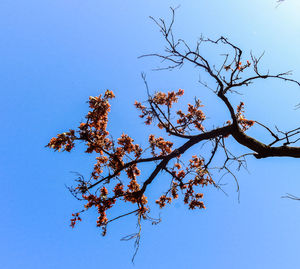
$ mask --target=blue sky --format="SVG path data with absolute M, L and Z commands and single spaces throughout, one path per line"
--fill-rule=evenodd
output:
M 263 68 L 275 72 L 293 70 L 295 80 L 300 78 L 300 21 L 299 17 L 300 5 L 297 0 L 286 0 L 278 9 L 274 0 L 258 1 L 205 1 L 201 0 L 185 1 L 146 1 L 54 0 L 48 1 L 26 0 L 1 0 L 0 5 L 0 82 L 1 92 L 0 107 L 2 120 L 0 153 L 1 188 L 0 261 L 2 269 L 27 268 L 172 268 L 297 268 L 299 264 L 299 241 L 300 203 L 281 198 L 286 192 L 300 196 L 299 160 L 284 158 L 257 160 L 253 158 L 248 159 L 248 171 L 240 171 L 238 175 L 241 191 L 240 204 L 237 196 L 233 179 L 225 178 L 227 196 L 214 189 L 208 189 L 205 198 L 207 209 L 203 211 L 190 211 L 179 201 L 160 212 L 163 220 L 158 226 L 144 225 L 140 250 L 133 266 L 131 259 L 133 252 L 133 242 L 121 242 L 120 238 L 135 231 L 136 220 L 131 217 L 112 224 L 105 239 L 101 237 L 101 231 L 95 227 L 96 213 L 91 210 L 74 230 L 69 227 L 70 214 L 82 207 L 70 194 L 64 186 L 72 183 L 74 176 L 70 171 L 76 171 L 88 176 L 94 162 L 92 157 L 82 154 L 82 147 L 71 153 L 55 153 L 44 147 L 52 136 L 76 126 L 83 119 L 87 109 L 86 101 L 90 95 L 99 95 L 104 89 L 112 89 L 118 97 L 113 102 L 110 130 L 117 136 L 123 132 L 130 134 L 142 143 L 149 131 L 139 120 L 132 104 L 136 100 L 144 100 L 146 95 L 140 72 L 146 72 L 151 90 L 185 89 L 187 97 L 198 96 L 205 105 L 205 111 L 212 119 L 217 121 L 224 117 L 224 107 L 216 101 L 215 97 L 198 83 L 199 71 L 187 65 L 179 71 L 151 72 L 160 63 L 154 59 L 137 59 L 141 54 L 162 51 L 164 46 L 158 30 L 148 16 L 169 18 L 169 7 L 182 5 L 178 11 L 175 26 L 175 34 L 193 44 L 201 34 L 215 39 L 222 35 L 248 52 L 259 54 L 265 51 Z M 294 110 L 294 106 L 300 101 L 300 89 L 279 81 L 263 81 L 242 91 L 244 95 L 231 97 L 234 103 L 246 102 L 246 116 L 286 130 L 299 125 L 300 110 Z M 149 190 L 154 200 L 162 191 L 158 182 Z M 251 135 L 268 141 L 261 129 L 251 129 Z M 239 150 L 238 145 L 233 145 L 233 149 Z

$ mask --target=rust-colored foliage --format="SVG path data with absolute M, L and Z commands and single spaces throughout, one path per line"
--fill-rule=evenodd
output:
M 221 127 L 209 127 L 199 99 L 176 111 L 175 105 L 184 94 L 184 90 L 165 92 L 157 92 L 151 96 L 148 92 L 148 100 L 144 103 L 136 101 L 134 104 L 145 124 L 157 127 L 168 135 L 168 139 L 152 134 L 142 142 L 149 143 L 144 148 L 135 142 L 133 138 L 124 133 L 118 139 L 114 140 L 110 137 L 107 129 L 108 117 L 111 108 L 110 102 L 115 96 L 113 92 L 109 90 L 97 97 L 89 97 L 89 104 L 90 110 L 86 116 L 86 120 L 79 125 L 77 129 L 62 133 L 51 139 L 47 146 L 57 151 L 71 151 L 77 142 L 84 142 L 86 153 L 96 153 L 96 161 L 88 181 L 81 177 L 77 180 L 77 186 L 70 188 L 71 194 L 84 201 L 84 209 L 72 215 L 70 227 L 74 227 L 77 221 L 81 221 L 81 213 L 93 207 L 97 208 L 98 214 L 97 226 L 103 228 L 103 235 L 105 235 L 108 223 L 131 214 L 137 215 L 139 227 L 143 219 L 157 222 L 149 216 L 151 200 L 155 202 L 161 209 L 176 199 L 182 199 L 189 209 L 204 209 L 205 205 L 203 201 L 206 186 L 221 188 L 213 179 L 213 171 L 222 171 L 232 176 L 238 184 L 237 180 L 231 169 L 231 164 L 237 164 L 238 169 L 245 164 L 245 156 L 253 156 L 257 159 L 271 157 L 289 157 L 300 158 L 300 147 L 295 146 L 299 141 L 300 126 L 284 133 L 278 129 L 274 132 L 268 127 L 257 121 L 246 119 L 244 115 L 244 103 L 240 102 L 235 111 L 228 94 L 237 93 L 240 86 L 248 86 L 258 80 L 270 78 L 294 83 L 300 86 L 300 82 L 288 77 L 291 73 L 287 72 L 272 75 L 260 71 L 259 65 L 262 55 L 258 58 L 251 54 L 251 63 L 248 59 L 243 65 L 243 51 L 223 37 L 216 40 L 206 39 L 201 37 L 194 50 L 181 39 L 175 39 L 172 30 L 174 19 L 175 10 L 171 9 L 173 14 L 172 21 L 169 26 L 163 19 L 154 20 L 167 44 L 164 55 L 160 54 L 151 54 L 143 56 L 157 56 L 165 62 L 171 63 L 165 69 L 171 69 L 180 68 L 187 62 L 209 75 L 212 80 L 212 86 L 200 80 L 201 84 L 214 92 L 217 99 L 222 102 L 229 118 Z M 200 52 L 200 47 L 203 43 L 215 46 L 221 45 L 228 49 L 228 53 L 223 54 L 222 65 L 211 64 Z M 149 204 L 146 195 L 148 186 L 155 180 L 159 181 L 162 173 L 165 173 L 164 181 L 169 177 L 169 188 L 163 189 L 161 197 L 149 197 Z M 245 133 L 255 123 L 270 134 L 273 140 L 268 144 L 261 142 Z M 229 135 L 237 143 L 252 152 L 237 156 L 228 149 L 226 139 Z M 117 206 L 120 202 L 136 209 L 112 218 L 108 213 L 109 209 Z M 208 144 L 212 148 L 204 151 L 193 146 Z M 147 176 L 143 164 L 152 164 L 151 171 Z M 136 238 L 137 247 L 140 236 L 140 228 L 138 233 L 129 237 L 129 239 Z M 185 155 L 186 151 L 194 147 L 193 157 Z M 146 87 L 149 92 L 147 83 L 143 75 Z
M 167 141 L 162 137 L 157 138 L 151 134 L 148 139 L 150 152 L 142 149 L 140 145 L 134 143 L 134 139 L 124 133 L 115 142 L 110 137 L 107 129 L 108 117 L 111 107 L 109 101 L 115 97 L 112 91 L 107 90 L 104 95 L 89 98 L 89 104 L 90 110 L 86 116 L 86 121 L 81 123 L 76 130 L 71 130 L 51 139 L 47 147 L 52 148 L 57 151 L 71 151 L 77 141 L 83 141 L 86 146 L 86 153 L 96 153 L 97 155 L 93 170 L 89 181 L 80 180 L 78 186 L 71 190 L 76 196 L 85 201 L 84 211 L 72 214 L 71 227 L 75 227 L 76 221 L 81 220 L 79 214 L 93 207 L 97 208 L 99 214 L 97 222 L 97 227 L 103 227 L 106 232 L 106 226 L 110 220 L 107 216 L 107 211 L 115 205 L 117 200 L 134 203 L 137 207 L 134 213 L 147 220 L 147 214 L 150 210 L 145 192 L 145 183 L 138 179 L 141 174 L 140 168 L 137 167 L 146 161 L 155 163 L 159 160 L 163 160 L 173 154 L 172 158 L 176 157 L 176 162 L 169 167 L 166 166 L 162 168 L 171 176 L 171 187 L 155 202 L 162 208 L 173 199 L 177 199 L 181 191 L 184 203 L 188 205 L 189 209 L 204 209 L 203 194 L 198 192 L 195 188 L 215 184 L 207 170 L 203 159 L 193 155 L 186 166 L 182 160 L 180 152 L 173 149 L 173 142 Z M 178 102 L 178 98 L 184 94 L 184 90 L 180 89 L 176 92 L 172 91 L 167 93 L 157 92 L 149 101 L 148 107 L 136 101 L 134 105 L 141 113 L 140 118 L 146 118 L 145 124 L 149 125 L 158 119 L 158 127 L 167 130 L 172 128 L 169 120 L 163 121 L 158 113 L 163 116 L 164 107 L 169 111 L 173 104 Z M 187 114 L 179 110 L 174 113 L 180 117 L 176 120 L 178 125 L 172 132 L 184 134 L 193 129 L 204 132 L 203 122 L 206 118 L 197 99 L 194 105 L 188 103 Z M 120 180 L 121 174 L 127 176 L 127 184 L 125 179 Z M 237 111 L 242 115 L 242 107 Z
M 249 128 L 253 126 L 255 122 L 252 120 L 245 119 L 244 114 L 244 104 L 245 103 L 241 102 L 240 103 L 237 107 L 237 115 L 236 115 L 238 122 L 242 128 L 243 131 L 245 131 Z

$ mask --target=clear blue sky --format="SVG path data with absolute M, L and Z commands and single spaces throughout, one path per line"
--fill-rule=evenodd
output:
M 74 0 L 0 0 L 0 82 L 1 92 L 0 107 L 2 120 L 0 146 L 1 180 L 0 265 L 1 269 L 104 268 L 225 268 L 235 269 L 299 268 L 300 216 L 300 203 L 280 198 L 287 192 L 300 196 L 299 160 L 284 158 L 260 160 L 249 158 L 248 163 L 249 173 L 242 171 L 238 174 L 241 191 L 240 204 L 236 193 L 234 181 L 230 178 L 225 179 L 228 197 L 221 192 L 213 189 L 207 191 L 205 201 L 208 208 L 204 211 L 189 211 L 179 202 L 161 212 L 163 220 L 158 226 L 144 225 L 141 246 L 134 265 L 132 266 L 133 242 L 120 242 L 120 238 L 135 231 L 135 219 L 128 218 L 112 224 L 105 239 L 101 237 L 101 231 L 95 227 L 96 213 L 91 211 L 74 230 L 69 227 L 70 214 L 82 207 L 67 191 L 64 184 L 70 184 L 75 177 L 69 171 L 76 171 L 88 176 L 94 161 L 90 156 L 81 154 L 80 148 L 73 153 L 55 153 L 43 147 L 53 135 L 78 125 L 87 110 L 86 99 L 91 95 L 99 95 L 101 91 L 108 88 L 116 92 L 117 98 L 113 103 L 111 130 L 116 136 L 124 131 L 136 137 L 136 141 L 141 142 L 148 131 L 137 118 L 137 114 L 132 105 L 135 100 L 145 100 L 145 91 L 139 72 L 146 71 L 150 87 L 154 90 L 184 89 L 190 97 L 197 95 L 206 106 L 206 113 L 214 120 L 224 116 L 222 105 L 215 102 L 214 96 L 198 83 L 199 72 L 188 66 L 179 71 L 169 72 L 151 72 L 159 63 L 153 59 L 136 59 L 140 54 L 163 51 L 163 43 L 155 25 L 148 19 L 148 15 L 169 18 L 169 5 L 174 7 L 180 4 L 175 25 L 176 35 L 193 43 L 201 34 L 214 38 L 224 35 L 247 52 L 251 50 L 258 54 L 266 50 L 263 67 L 275 72 L 294 70 L 294 78 L 300 80 L 300 18 L 300 5 L 298 0 L 286 0 L 277 10 L 275 0 L 253 1 L 222 0 L 210 1 L 198 0 L 184 1 L 132 0 L 128 1 Z M 243 91 L 244 95 L 232 98 L 234 102 L 245 101 L 247 117 L 287 129 L 296 127 L 299 122 L 300 110 L 294 110 L 294 105 L 300 102 L 300 88 L 276 81 L 258 84 Z M 266 139 L 260 129 L 252 129 L 251 134 L 257 137 Z M 154 200 L 161 191 L 157 183 L 151 190 Z M 154 216 L 160 210 L 153 210 Z

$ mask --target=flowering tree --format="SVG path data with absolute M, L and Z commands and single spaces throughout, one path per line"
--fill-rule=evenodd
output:
M 200 100 L 196 98 L 193 103 L 179 109 L 174 109 L 174 104 L 179 102 L 184 93 L 183 89 L 167 92 L 156 92 L 151 95 L 144 76 L 144 81 L 148 91 L 148 99 L 144 102 L 135 101 L 134 105 L 139 112 L 146 125 L 157 127 L 162 130 L 168 135 L 168 140 L 151 134 L 147 139 L 148 147 L 144 148 L 134 142 L 133 138 L 124 133 L 116 140 L 111 138 L 107 129 L 108 118 L 111 107 L 110 102 L 115 96 L 113 92 L 108 90 L 96 97 L 89 97 L 89 105 L 90 109 L 86 116 L 86 120 L 79 125 L 77 129 L 72 129 L 51 139 L 47 146 L 57 151 L 71 151 L 77 142 L 84 142 L 87 154 L 96 153 L 96 161 L 88 181 L 80 176 L 77 180 L 77 185 L 69 189 L 73 195 L 84 202 L 84 209 L 73 214 L 70 226 L 74 227 L 77 221 L 81 221 L 81 214 L 95 206 L 98 211 L 97 227 L 102 227 L 104 236 L 108 225 L 112 221 L 132 214 L 136 215 L 140 227 L 142 220 L 158 221 L 149 216 L 150 208 L 148 204 L 147 190 L 149 185 L 154 181 L 158 181 L 162 173 L 167 174 L 170 184 L 160 197 L 154 197 L 158 206 L 162 208 L 171 203 L 175 199 L 182 199 L 190 210 L 206 208 L 203 199 L 203 189 L 208 186 L 220 187 L 214 179 L 212 164 L 217 153 L 225 158 L 218 167 L 218 171 L 223 171 L 235 177 L 230 168 L 230 164 L 235 163 L 239 166 L 245 165 L 245 155 L 251 155 L 258 159 L 272 157 L 289 157 L 300 158 L 300 148 L 296 145 L 300 138 L 300 127 L 295 127 L 292 131 L 285 132 L 274 130 L 259 122 L 252 119 L 247 119 L 244 114 L 244 103 L 242 102 L 235 108 L 229 100 L 230 95 L 236 93 L 241 88 L 262 79 L 275 79 L 300 85 L 297 81 L 289 78 L 290 72 L 277 74 L 261 73 L 259 66 L 261 57 L 257 58 L 251 54 L 245 59 L 242 50 L 222 36 L 216 40 L 206 39 L 201 37 L 194 50 L 184 41 L 175 39 L 172 30 L 174 19 L 174 9 L 172 9 L 172 19 L 169 25 L 163 19 L 157 20 L 152 18 L 159 28 L 166 43 L 166 49 L 164 54 L 151 54 L 142 56 L 155 56 L 170 64 L 163 69 L 172 69 L 180 67 L 185 63 L 191 64 L 208 74 L 214 82 L 213 86 L 208 86 L 205 82 L 200 82 L 214 92 L 216 97 L 223 102 L 230 116 L 221 126 L 211 129 L 206 128 L 206 116 L 202 110 L 202 105 Z M 222 46 L 229 50 L 218 67 L 210 63 L 205 56 L 200 53 L 200 47 L 203 43 L 213 46 Z M 248 135 L 246 131 L 255 124 L 261 126 L 268 132 L 272 141 L 266 144 Z M 194 154 L 187 160 L 184 155 L 196 145 L 203 143 L 210 141 L 211 148 L 206 157 Z M 116 206 L 119 201 L 135 205 L 133 210 L 112 218 L 108 213 L 111 208 Z M 250 153 L 239 156 L 235 156 L 227 146 L 227 140 L 230 136 L 241 146 L 249 149 Z M 153 169 L 148 175 L 143 174 L 143 181 L 140 176 L 143 171 L 143 166 L 151 162 Z M 140 231 L 128 238 L 135 238 L 139 243 Z

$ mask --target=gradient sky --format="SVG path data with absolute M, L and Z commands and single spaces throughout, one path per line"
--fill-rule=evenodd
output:
M 237 173 L 241 191 L 239 204 L 234 180 L 229 177 L 224 179 L 226 196 L 220 191 L 208 188 L 205 192 L 206 211 L 190 211 L 179 201 L 161 211 L 162 222 L 158 226 L 144 225 L 140 249 L 133 266 L 131 259 L 134 251 L 133 242 L 119 241 L 123 236 L 135 232 L 136 226 L 135 218 L 123 219 L 110 225 L 106 238 L 101 238 L 101 231 L 95 227 L 96 213 L 91 210 L 74 230 L 68 226 L 71 213 L 81 209 L 81 204 L 72 197 L 64 185 L 71 185 L 74 175 L 69 171 L 76 171 L 88 176 L 94 162 L 92 157 L 82 153 L 82 147 L 71 153 L 56 153 L 44 147 L 52 136 L 76 126 L 83 119 L 87 109 L 86 101 L 90 95 L 99 95 L 104 89 L 112 89 L 118 97 L 113 102 L 110 130 L 117 136 L 123 131 L 135 137 L 137 142 L 141 142 L 149 131 L 138 118 L 133 104 L 135 100 L 145 100 L 146 94 L 140 73 L 145 71 L 151 90 L 185 89 L 187 97 L 197 96 L 204 102 L 206 115 L 217 121 L 227 117 L 223 107 L 211 92 L 198 83 L 199 71 L 187 65 L 178 71 L 151 72 L 161 63 L 154 59 L 136 59 L 143 53 L 162 52 L 164 44 L 157 28 L 147 16 L 170 18 L 169 6 L 181 6 L 178 11 L 174 30 L 177 36 L 193 44 L 201 34 L 213 38 L 225 36 L 249 53 L 251 49 L 257 55 L 265 51 L 262 68 L 275 72 L 294 70 L 294 78 L 300 80 L 300 3 L 296 0 L 287 0 L 277 9 L 275 0 L 227 1 L 115 0 L 108 1 L 94 0 L 0 0 L 0 81 L 1 93 L 0 106 L 2 121 L 0 145 L 1 178 L 0 269 L 101 268 L 226 268 L 234 269 L 299 268 L 300 216 L 300 202 L 280 198 L 288 192 L 300 196 L 299 159 L 277 158 L 261 160 L 248 158 L 249 173 L 245 170 Z M 294 85 L 276 81 L 264 81 L 243 90 L 243 96 L 232 96 L 233 104 L 245 101 L 247 117 L 287 130 L 299 124 L 300 110 L 293 109 L 300 100 L 300 89 Z M 269 141 L 263 131 L 255 126 L 250 135 Z M 157 183 L 147 193 L 155 199 L 162 191 Z M 233 149 L 238 151 L 240 147 L 233 143 Z M 153 215 L 157 216 L 160 210 L 153 210 Z

